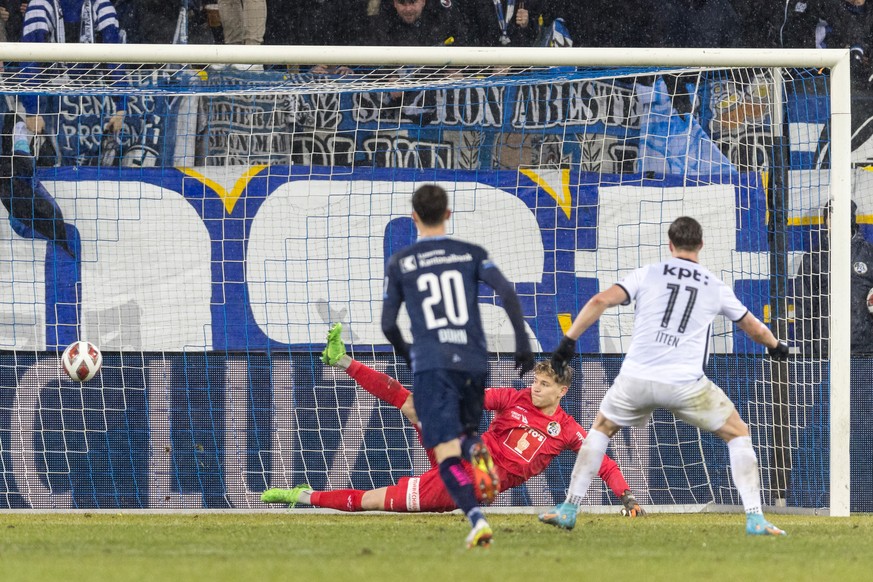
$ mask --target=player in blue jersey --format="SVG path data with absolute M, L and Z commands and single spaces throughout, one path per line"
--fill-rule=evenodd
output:
M 475 485 L 486 503 L 492 501 L 499 488 L 499 479 L 489 452 L 478 435 L 488 375 L 488 353 L 478 305 L 479 283 L 484 282 L 497 292 L 511 321 L 516 338 L 515 365 L 521 376 L 533 368 L 534 361 L 518 298 L 512 285 L 489 258 L 486 250 L 479 246 L 447 237 L 445 223 L 451 217 L 446 190 L 436 185 L 424 185 L 416 190 L 412 198 L 412 217 L 420 235 L 416 243 L 392 255 L 386 269 L 382 329 L 397 353 L 410 365 L 413 372 L 413 400 L 421 425 L 423 446 L 434 451 L 440 475 L 450 496 L 471 522 L 472 528 L 466 540 L 468 548 L 490 545 L 493 533 L 478 504 L 474 486 L 463 467 L 462 458 L 468 459 L 473 469 Z M 400 308 L 404 302 L 411 321 L 412 345 L 406 343 L 397 324 Z

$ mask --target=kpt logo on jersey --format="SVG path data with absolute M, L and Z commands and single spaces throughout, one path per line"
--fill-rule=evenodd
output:
M 416 270 L 417 266 L 416 259 L 414 255 L 408 255 L 410 256 L 403 257 L 400 262 L 400 267 L 402 272 L 405 273 L 411 272 Z

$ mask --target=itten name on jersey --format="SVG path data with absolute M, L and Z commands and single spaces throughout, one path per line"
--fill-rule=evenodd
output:
M 662 331 L 658 331 L 656 335 L 655 341 L 669 346 L 674 347 L 678 346 L 680 337 L 676 336 L 666 333 Z

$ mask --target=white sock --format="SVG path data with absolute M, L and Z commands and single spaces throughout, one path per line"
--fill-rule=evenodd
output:
M 757 458 L 752 443 L 750 436 L 732 438 L 727 444 L 729 452 L 732 476 L 741 498 L 746 514 L 761 514 L 761 489 Z
M 593 479 L 597 474 L 601 465 L 609 443 L 611 439 L 603 433 L 596 430 L 590 430 L 577 456 L 572 473 L 567 502 L 578 506 L 582 502 Z

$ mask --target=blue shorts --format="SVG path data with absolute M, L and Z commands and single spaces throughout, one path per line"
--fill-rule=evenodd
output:
M 479 374 L 450 370 L 427 370 L 414 374 L 413 387 L 413 402 L 421 425 L 422 443 L 425 448 L 429 449 L 439 444 L 448 442 L 465 434 L 475 434 L 478 430 L 482 415 L 484 400 L 484 389 L 488 374 L 484 373 Z

